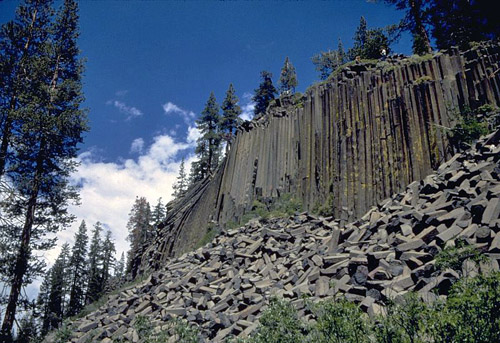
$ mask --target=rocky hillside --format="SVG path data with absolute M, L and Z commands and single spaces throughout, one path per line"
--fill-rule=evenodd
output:
M 145 315 L 151 324 L 159 329 L 174 317 L 180 317 L 199 327 L 205 341 L 219 342 L 231 335 L 240 337 L 248 335 L 255 329 L 260 315 L 267 307 L 269 298 L 274 295 L 291 300 L 305 318 L 309 315 L 300 296 L 306 294 L 315 299 L 330 297 L 337 293 L 343 294 L 370 314 L 378 313 L 385 300 L 397 297 L 409 291 L 417 291 L 427 302 L 446 292 L 453 280 L 459 277 L 456 271 L 436 269 L 436 256 L 446 247 L 452 247 L 460 240 L 466 244 L 474 245 L 490 258 L 490 263 L 483 264 L 480 268 L 499 270 L 500 254 L 500 130 L 481 141 L 474 149 L 462 154 L 457 154 L 438 168 L 436 173 L 409 184 L 405 191 L 379 203 L 358 220 L 345 225 L 339 220 L 314 216 L 304 213 L 284 219 L 254 220 L 239 229 L 224 232 L 208 245 L 169 261 L 144 281 L 113 294 L 99 309 L 72 323 L 73 342 L 135 342 L 139 341 L 135 323 Z M 472 267 L 465 263 L 464 268 Z
M 466 106 L 476 107 L 486 103 L 500 106 L 500 45 L 487 43 L 465 53 L 454 50 L 423 57 L 396 57 L 381 61 L 367 61 L 360 64 L 350 64 L 332 75 L 328 81 L 311 87 L 301 99 L 295 102 L 278 101 L 264 117 L 241 126 L 232 145 L 227 158 L 217 174 L 194 187 L 186 196 L 172 205 L 169 218 L 160 229 L 158 238 L 144 254 L 142 270 L 161 268 L 167 259 L 193 249 L 207 230 L 207 223 L 213 220 L 223 225 L 239 221 L 255 199 L 276 197 L 288 192 L 299 198 L 307 211 L 330 200 L 333 215 L 345 222 L 360 218 L 372 206 L 395 193 L 403 190 L 413 181 L 422 179 L 454 154 L 446 136 L 440 128 L 452 126 L 457 119 L 457 113 Z

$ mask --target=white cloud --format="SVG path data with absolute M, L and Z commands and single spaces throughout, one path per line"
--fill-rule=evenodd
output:
M 78 159 L 81 164 L 78 169 L 72 176 L 72 183 L 83 185 L 80 190 L 81 206 L 70 206 L 69 211 L 78 218 L 69 229 L 58 233 L 58 247 L 46 253 L 45 257 L 51 265 L 60 251 L 60 246 L 65 242 L 73 243 L 73 237 L 82 220 L 86 221 L 89 234 L 94 224 L 98 221 L 111 230 L 115 241 L 117 252 L 116 258 L 120 257 L 121 253 L 128 250 L 129 245 L 126 239 L 128 233 L 126 227 L 129 213 L 137 196 L 144 196 L 154 207 L 159 197 L 165 203 L 171 200 L 172 186 L 176 181 L 178 174 L 181 157 L 179 153 L 188 151 L 185 161 L 187 170 L 196 157 L 187 149 L 192 149 L 193 144 L 186 142 L 178 142 L 168 135 L 161 135 L 154 137 L 152 144 L 148 148 L 143 143 L 142 152 L 136 159 L 128 159 L 117 162 L 103 162 L 95 151 L 88 151 L 79 155 Z M 132 142 L 132 146 L 143 139 L 139 138 Z
M 131 145 L 130 151 L 133 153 L 141 153 L 143 150 L 144 144 L 144 140 L 141 138 L 136 138 L 138 139 L 134 139 Z
M 251 101 L 253 96 L 250 92 L 245 92 L 242 97 L 242 102 L 241 106 L 242 112 L 239 117 L 244 120 L 250 120 L 253 118 L 254 114 L 255 102 Z
M 143 112 L 135 107 L 131 106 L 127 106 L 124 102 L 117 100 L 110 100 L 106 102 L 106 104 L 111 105 L 112 105 L 120 110 L 119 111 L 127 115 L 126 120 L 128 121 L 136 117 L 142 116 Z
M 196 126 L 189 126 L 188 129 L 187 139 L 187 143 L 194 145 L 196 145 L 196 143 L 199 137 L 201 137 L 201 133 L 197 127 Z
M 166 114 L 177 114 L 181 116 L 187 125 L 191 125 L 192 122 L 195 117 L 196 116 L 194 112 L 185 110 L 179 107 L 173 103 L 171 102 L 167 102 L 162 106 L 165 113 Z

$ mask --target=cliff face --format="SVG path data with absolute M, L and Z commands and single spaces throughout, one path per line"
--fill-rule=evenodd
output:
M 289 192 L 301 199 L 305 209 L 310 209 L 331 199 L 334 217 L 345 221 L 357 218 L 378 202 L 403 189 L 412 181 L 422 179 L 453 153 L 442 127 L 451 127 L 454 123 L 453 112 L 465 106 L 475 107 L 487 103 L 500 105 L 500 46 L 490 43 L 464 53 L 454 50 L 428 58 L 389 59 L 383 62 L 351 65 L 325 83 L 314 86 L 307 91 L 300 106 L 285 105 L 270 108 L 266 116 L 240 127 L 225 162 L 214 177 L 199 184 L 183 199 L 174 204 L 164 225 L 159 230 L 158 239 L 148 248 L 143 258 L 143 268 L 157 267 L 167 258 L 192 249 L 205 233 L 211 220 L 224 224 L 239 220 L 243 214 L 251 208 L 253 200 L 261 197 L 270 198 Z

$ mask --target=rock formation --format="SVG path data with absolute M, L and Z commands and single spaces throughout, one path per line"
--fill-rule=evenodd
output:
M 119 337 L 126 342 L 138 342 L 138 335 L 133 326 L 139 316 L 147 316 L 153 326 L 161 328 L 173 317 L 180 317 L 199 327 L 205 341 L 219 342 L 231 335 L 242 337 L 252 332 L 262 311 L 266 309 L 270 297 L 275 295 L 290 299 L 305 318 L 310 316 L 300 295 L 309 294 L 312 301 L 339 293 L 354 301 L 370 314 L 378 313 L 383 302 L 411 291 L 418 292 L 423 299 L 430 301 L 444 293 L 458 276 L 457 271 L 436 269 L 435 256 L 447 246 L 454 246 L 458 239 L 475 246 L 490 258 L 490 263 L 480 265 L 482 269 L 499 270 L 500 254 L 500 130 L 477 143 L 476 148 L 462 154 L 457 154 L 437 169 L 436 173 L 410 183 L 403 192 L 394 195 L 368 210 L 360 219 L 344 225 L 341 219 L 318 217 L 306 213 L 298 214 L 289 218 L 265 221 L 253 220 L 241 228 L 224 232 L 208 245 L 176 258 L 169 259 L 143 282 L 125 289 L 114 295 L 96 311 L 72 323 L 73 337 L 71 342 L 95 342 L 108 343 Z M 209 181 L 200 186 L 199 192 L 213 191 Z M 463 268 L 470 268 L 466 261 Z
M 291 193 L 301 199 L 305 209 L 310 210 L 316 205 L 331 200 L 334 217 L 346 222 L 358 218 L 378 202 L 403 189 L 413 181 L 422 179 L 454 153 L 442 128 L 454 125 L 453 112 L 467 106 L 475 107 L 487 103 L 500 105 L 500 48 L 498 44 L 488 43 L 462 54 L 455 49 L 428 57 L 390 58 L 385 61 L 349 65 L 325 82 L 312 87 L 306 92 L 302 102 L 295 105 L 283 104 L 270 108 L 266 116 L 241 126 L 223 164 L 215 176 L 198 184 L 182 199 L 173 204 L 168 219 L 159 229 L 158 236 L 143 256 L 142 270 L 156 269 L 162 266 L 168 258 L 193 249 L 205 233 L 210 222 L 215 221 L 222 225 L 239 221 L 255 199 L 277 197 L 284 193 Z

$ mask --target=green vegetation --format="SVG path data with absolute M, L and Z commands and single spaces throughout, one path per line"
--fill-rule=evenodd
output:
M 449 268 L 461 273 L 462 269 L 463 262 L 466 260 L 470 260 L 477 264 L 487 262 L 488 258 L 476 247 L 472 245 L 466 245 L 466 242 L 463 240 L 456 240 L 456 246 L 452 247 L 447 247 L 437 254 L 435 258 L 437 263 L 435 265 L 437 269 L 442 270 Z
M 253 202 L 251 211 L 245 213 L 240 221 L 240 225 L 244 225 L 254 218 L 270 219 L 275 218 L 286 217 L 298 212 L 302 211 L 302 204 L 298 199 L 294 198 L 292 194 L 286 193 L 277 198 L 275 198 L 265 204 L 262 200 L 256 200 Z
M 303 320 L 293 305 L 285 300 L 274 299 L 259 321 L 259 325 L 253 336 L 241 342 L 249 343 L 316 342 L 333 342 L 338 343 L 371 342 L 383 343 L 464 342 L 486 343 L 500 342 L 500 272 L 489 275 L 481 275 L 471 278 L 464 278 L 453 285 L 446 300 L 437 300 L 431 304 L 424 302 L 418 294 L 410 293 L 387 305 L 382 315 L 371 318 L 360 310 L 358 306 L 343 299 L 328 300 L 309 306 L 314 320 L 310 322 Z
M 323 203 L 317 202 L 313 208 L 311 212 L 325 217 L 334 215 L 333 214 L 333 208 L 334 208 L 333 204 L 334 200 L 334 196 L 333 194 L 329 194 L 326 200 L 327 201 Z
M 421 85 L 428 82 L 432 80 L 433 79 L 429 76 L 425 75 L 424 76 L 417 78 L 414 82 L 414 84 L 419 85 Z
M 453 147 L 458 150 L 465 150 L 471 146 L 474 142 L 482 136 L 491 132 L 494 126 L 498 125 L 500 111 L 492 105 L 484 105 L 472 111 L 470 107 L 464 107 L 461 111 L 451 110 L 451 118 L 457 121 L 456 125 L 448 131 L 449 139 Z
M 215 237 L 219 235 L 221 231 L 219 227 L 218 227 L 212 223 L 210 223 L 207 228 L 207 230 L 205 234 L 198 243 L 196 247 L 196 249 L 201 247 L 211 242 Z

